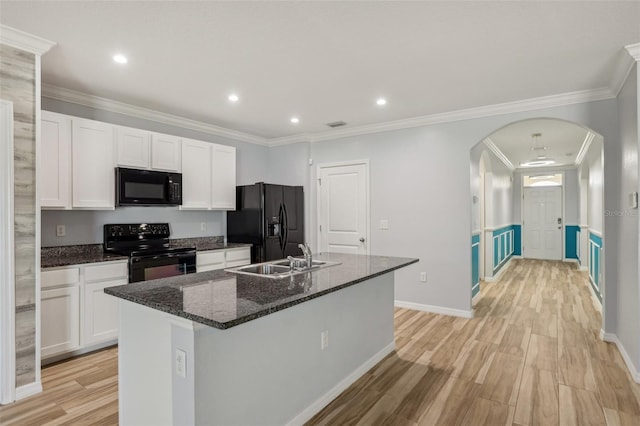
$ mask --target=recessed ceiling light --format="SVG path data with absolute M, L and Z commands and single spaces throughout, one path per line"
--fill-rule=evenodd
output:
M 232 102 L 237 102 L 239 99 L 238 95 L 234 94 L 230 94 L 228 97 L 228 100 Z
M 376 100 L 376 104 L 379 106 L 383 106 L 386 105 L 387 101 L 385 98 L 379 98 Z
M 299 118 L 297 117 L 292 117 L 290 120 L 290 122 L 294 124 L 298 124 L 299 122 Z
M 520 166 L 527 167 L 534 167 L 545 166 L 555 164 L 555 161 L 553 160 L 537 159 L 539 160 L 527 161 L 529 162 L 520 163 Z
M 121 64 L 126 64 L 128 61 L 126 57 L 124 55 L 120 54 L 117 54 L 113 56 L 113 60 L 118 63 Z

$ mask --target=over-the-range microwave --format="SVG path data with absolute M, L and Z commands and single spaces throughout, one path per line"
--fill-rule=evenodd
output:
M 150 205 L 157 206 L 161 205 L 170 206 L 182 205 L 182 175 L 178 173 L 134 169 L 117 167 L 115 171 L 116 173 L 116 206 L 139 206 Z

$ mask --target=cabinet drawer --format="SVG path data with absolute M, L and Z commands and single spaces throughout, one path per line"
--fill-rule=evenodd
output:
M 218 264 L 204 265 L 198 265 L 197 267 L 197 271 L 198 273 L 216 270 L 220 270 L 225 268 L 225 265 L 222 263 L 216 263 Z
M 59 286 L 68 285 L 73 285 L 79 283 L 79 268 L 75 267 L 73 268 L 69 268 L 53 270 L 46 270 L 42 271 L 41 278 L 41 287 L 42 289 Z
M 85 281 L 89 282 L 111 280 L 128 277 L 128 265 L 126 261 L 122 262 L 112 263 L 90 266 L 85 267 Z
M 221 264 L 224 268 L 225 256 L 224 251 L 220 250 L 221 251 L 201 252 L 197 253 L 197 259 L 196 261 L 198 266 L 203 265 L 212 265 Z
M 247 259 L 243 259 L 232 261 L 227 261 L 226 266 L 228 268 L 233 267 L 246 265 L 251 263 L 249 258 L 245 258 Z
M 227 262 L 245 260 L 250 261 L 251 256 L 250 253 L 250 249 L 246 248 L 248 249 L 231 250 L 227 251 L 226 254 L 226 260 Z

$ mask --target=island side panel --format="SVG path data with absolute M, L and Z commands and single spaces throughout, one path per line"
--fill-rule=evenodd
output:
M 229 425 L 302 423 L 307 420 L 380 360 L 394 349 L 393 317 L 394 311 L 393 271 L 392 272 L 226 330 L 195 325 L 195 424 L 222 424 Z M 321 331 L 329 331 L 329 346 L 321 351 Z
M 173 399 L 172 378 L 172 358 L 171 354 L 172 340 L 172 318 L 181 319 L 153 309 L 120 299 L 120 314 L 118 359 L 119 365 L 119 423 L 123 425 L 153 425 L 157 426 L 173 424 L 172 411 Z

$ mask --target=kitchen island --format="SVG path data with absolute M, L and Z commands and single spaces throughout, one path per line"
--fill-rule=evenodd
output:
M 418 259 L 326 253 L 314 259 L 340 263 L 331 267 L 278 279 L 214 271 L 105 288 L 106 293 L 120 298 L 119 379 L 120 424 L 302 424 L 394 349 L 393 319 L 394 287 L 394 270 L 415 263 Z

